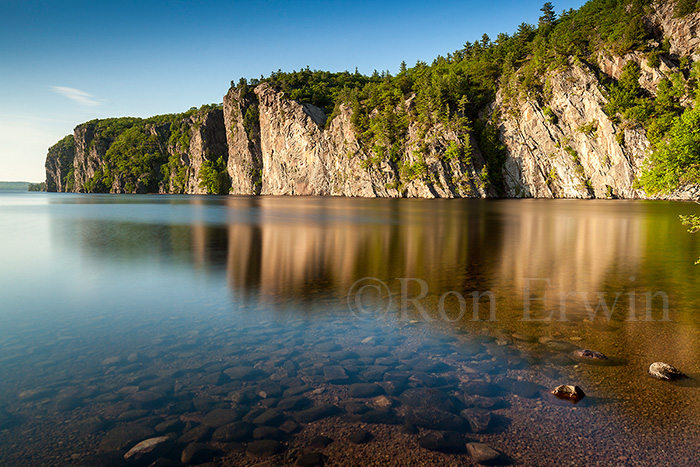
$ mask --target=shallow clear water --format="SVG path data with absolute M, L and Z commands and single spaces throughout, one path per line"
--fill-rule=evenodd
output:
M 262 381 L 219 377 L 224 368 L 244 364 L 265 370 L 271 381 L 284 381 L 283 361 L 294 361 L 294 375 L 316 389 L 314 403 L 334 401 L 342 408 L 349 383 L 373 381 L 367 371 L 402 372 L 411 377 L 405 388 L 432 387 L 461 398 L 469 381 L 483 381 L 506 387 L 511 380 L 537 382 L 545 395 L 528 397 L 505 391 L 498 395 L 504 407 L 493 410 L 504 423 L 483 433 L 464 435 L 488 443 L 524 464 L 681 465 L 698 461 L 700 389 L 693 384 L 677 385 L 652 380 L 645 372 L 652 361 L 665 361 L 692 375 L 700 372 L 700 288 L 698 284 L 700 236 L 687 233 L 677 215 L 700 213 L 700 206 L 692 203 L 621 201 L 505 200 L 395 200 L 316 198 L 76 195 L 32 193 L 0 193 L 0 444 L 0 462 L 4 465 L 64 465 L 106 449 L 100 443 L 113 427 L 131 423 L 148 425 L 233 404 L 226 395 Z M 399 443 L 380 430 L 374 435 L 378 450 L 429 461 L 439 461 L 409 437 Z M 586 406 L 559 406 L 546 399 L 546 390 L 563 383 L 578 384 L 588 395 Z M 319 427 L 311 423 L 284 438 L 276 461 L 293 463 L 307 436 Z M 611 366 L 575 365 L 566 358 L 573 347 L 595 349 L 614 359 Z M 338 361 L 328 343 L 351 349 L 377 347 L 376 355 Z M 152 391 L 166 397 L 145 411 L 120 418 L 125 411 L 142 410 L 131 394 Z M 352 448 L 333 450 L 324 451 L 330 464 L 348 461 Z M 341 363 L 349 378 L 337 383 L 323 369 Z M 358 423 L 346 410 L 328 431 Z M 199 396 L 212 402 L 205 407 L 172 408 Z M 251 457 L 232 450 L 221 462 L 253 462 Z M 99 416 L 101 425 L 84 433 L 75 426 Z M 425 360 L 445 362 L 447 368 L 425 371 Z M 397 415 L 404 416 L 400 387 L 394 395 Z M 278 402 L 260 400 L 245 405 L 252 410 Z M 438 462 L 469 461 L 461 453 Z M 547 344 L 549 339 L 569 343 L 566 349 Z M 473 356 L 463 349 L 484 344 Z

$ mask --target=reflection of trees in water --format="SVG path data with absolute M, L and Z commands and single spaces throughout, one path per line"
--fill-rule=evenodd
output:
M 455 291 L 468 298 L 472 291 L 494 291 L 499 301 L 499 314 L 504 318 L 522 316 L 523 292 L 528 277 L 548 279 L 551 304 L 532 303 L 547 315 L 558 304 L 557 293 L 587 294 L 595 306 L 598 292 L 610 294 L 664 290 L 673 298 L 674 291 L 684 299 L 695 299 L 691 250 L 697 238 L 686 234 L 674 215 L 667 212 L 673 205 L 615 202 L 440 200 L 250 197 L 213 198 L 195 197 L 179 203 L 187 215 L 178 222 L 159 221 L 158 206 L 168 212 L 168 203 L 147 205 L 139 222 L 107 217 L 64 222 L 60 234 L 77 239 L 82 249 L 95 256 L 163 264 L 189 264 L 213 274 L 225 274 L 235 296 L 277 302 L 323 298 L 343 298 L 354 281 L 369 276 L 384 280 L 396 294 L 401 289 L 397 278 L 418 278 L 427 282 L 433 302 L 444 292 Z M 584 305 L 574 297 L 567 301 L 567 313 L 585 315 Z M 612 317 L 619 320 L 626 317 L 627 308 Z M 128 207 L 136 218 L 139 205 Z M 678 258 L 687 258 L 685 263 L 679 264 Z M 108 211 L 109 204 L 99 208 Z

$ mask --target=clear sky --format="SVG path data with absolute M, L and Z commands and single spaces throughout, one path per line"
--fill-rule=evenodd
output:
M 430 63 L 437 55 L 451 53 L 467 42 L 479 39 L 485 31 L 493 40 L 499 32 L 513 33 L 521 22 L 536 24 L 544 0 L 416 1 L 317 0 L 313 1 L 155 0 L 0 0 L 0 180 L 43 181 L 46 150 L 80 123 L 91 119 L 124 116 L 148 117 L 156 114 L 181 112 L 201 104 L 221 102 L 233 79 L 260 77 L 278 69 L 289 71 L 305 68 L 339 71 L 359 69 L 363 74 L 386 70 L 396 73 L 403 59 L 411 67 L 418 59 Z M 580 7 L 585 1 L 553 1 L 556 11 Z

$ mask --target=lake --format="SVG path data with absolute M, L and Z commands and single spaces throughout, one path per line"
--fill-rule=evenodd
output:
M 173 465 L 211 462 L 215 465 L 253 465 L 266 459 L 285 465 L 379 465 L 469 465 L 475 456 L 500 454 L 497 464 L 546 465 L 690 465 L 699 463 L 700 423 L 700 332 L 699 235 L 689 234 L 677 216 L 700 213 L 695 203 L 610 200 L 445 200 L 53 194 L 0 192 L 0 465 Z M 692 377 L 678 384 L 652 379 L 647 372 L 651 362 L 667 362 Z M 577 404 L 551 396 L 550 391 L 561 384 L 578 385 L 587 396 Z M 609 360 L 596 361 L 575 356 L 584 348 L 604 353 Z M 134 445 L 156 437 L 150 445 Z

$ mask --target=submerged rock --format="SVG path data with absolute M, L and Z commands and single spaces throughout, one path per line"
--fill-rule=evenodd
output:
M 582 400 L 582 399 L 586 397 L 584 392 L 580 387 L 573 385 L 560 385 L 551 391 L 551 394 L 558 398 L 558 399 L 567 400 L 575 404 Z
M 493 465 L 498 463 L 503 458 L 502 454 L 484 443 L 472 442 L 474 443 L 467 443 L 466 448 L 468 453 L 475 463 L 485 465 Z
M 267 457 L 272 456 L 281 452 L 284 450 L 284 446 L 280 442 L 273 440 L 257 440 L 248 444 L 246 451 L 247 455 L 254 458 Z
M 295 467 L 319 467 L 324 465 L 324 461 L 323 454 L 318 452 L 313 452 L 305 454 L 298 458 L 295 464 L 294 463 Z
M 132 447 L 124 456 L 125 461 L 133 462 L 146 463 L 147 461 L 152 462 L 172 448 L 174 444 L 172 439 L 166 436 L 162 436 L 144 440 Z
M 689 379 L 689 377 L 674 367 L 666 363 L 662 362 L 653 362 L 650 366 L 648 371 L 651 376 L 657 379 L 671 381 L 681 380 L 685 379 Z
M 209 462 L 216 456 L 220 454 L 219 450 L 206 444 L 200 443 L 191 443 L 184 448 L 181 455 L 181 462 L 184 464 L 199 464 Z
M 363 429 L 359 429 L 348 436 L 349 441 L 355 444 L 363 444 L 369 442 L 374 436 L 368 431 Z
M 308 423 L 312 422 L 335 415 L 341 411 L 337 406 L 328 404 L 322 404 L 293 414 L 296 421 L 300 423 Z
M 450 431 L 433 431 L 425 434 L 419 440 L 419 445 L 425 449 L 447 453 L 461 453 L 465 451 L 465 445 L 464 440 L 458 432 Z
M 492 419 L 492 415 L 488 410 L 476 408 L 462 410 L 460 413 L 461 417 L 465 419 L 468 422 L 472 432 L 477 433 L 486 431 L 490 426 Z
M 577 361 L 585 363 L 594 364 L 606 364 L 610 363 L 610 359 L 602 353 L 597 351 L 586 349 L 579 349 L 572 352 L 572 357 Z

